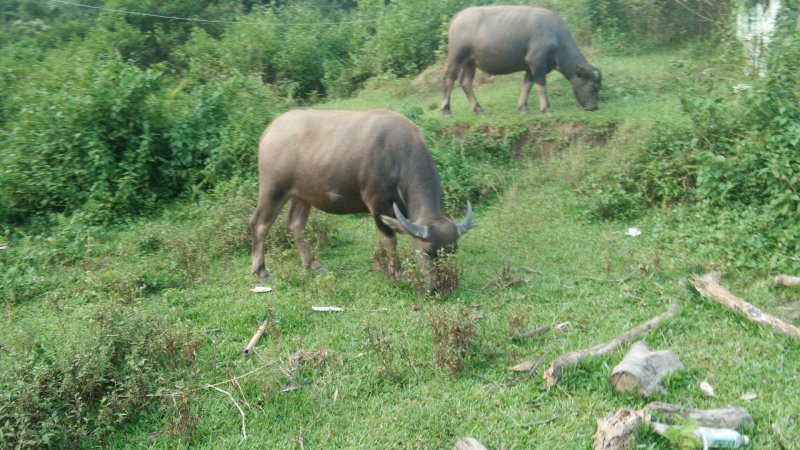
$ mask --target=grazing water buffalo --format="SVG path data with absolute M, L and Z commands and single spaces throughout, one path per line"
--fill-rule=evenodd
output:
M 536 85 L 539 98 L 539 110 L 544 113 L 552 113 L 546 91 L 546 75 L 555 68 L 572 84 L 575 96 L 583 108 L 590 111 L 597 109 L 601 77 L 599 69 L 587 63 L 562 19 L 554 12 L 543 8 L 523 6 L 486 6 L 467 8 L 458 13 L 451 21 L 448 32 L 448 63 L 444 78 L 444 100 L 440 108 L 445 115 L 451 115 L 450 98 L 455 80 L 461 72 L 460 83 L 468 98 L 474 111 L 484 113 L 473 92 L 472 84 L 476 68 L 493 75 L 506 74 L 521 71 L 525 72 L 518 108 L 522 113 L 527 113 L 527 100 L 532 84 Z
M 437 290 L 439 277 L 433 260 L 442 252 L 454 252 L 458 238 L 473 226 L 473 213 L 468 201 L 466 218 L 458 225 L 444 217 L 442 210 L 442 193 L 436 166 L 420 132 L 412 122 L 400 114 L 385 110 L 359 112 L 301 110 L 289 111 L 273 121 L 260 138 L 258 158 L 259 192 L 257 208 L 250 221 L 253 238 L 252 269 L 262 280 L 270 277 L 264 265 L 264 237 L 286 202 L 291 201 L 286 220 L 304 267 L 319 272 L 325 270 L 316 260 L 306 244 L 303 233 L 312 206 L 327 213 L 342 214 L 369 212 L 378 228 L 378 249 L 375 255 L 375 267 L 385 268 L 391 278 L 397 279 L 403 274 L 396 250 L 396 232 L 407 233 L 412 236 L 420 269 L 426 276 L 426 286 L 430 294 Z

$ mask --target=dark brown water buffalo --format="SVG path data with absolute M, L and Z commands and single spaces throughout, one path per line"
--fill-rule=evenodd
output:
M 252 269 L 262 280 L 270 277 L 264 263 L 264 237 L 287 201 L 291 203 L 286 219 L 302 262 L 306 268 L 319 272 L 325 270 L 317 261 L 304 240 L 303 233 L 312 206 L 327 213 L 342 214 L 369 212 L 378 228 L 378 249 L 375 256 L 375 265 L 386 269 L 390 277 L 398 278 L 403 274 L 396 250 L 396 232 L 404 232 L 414 237 L 413 244 L 421 271 L 426 274 L 428 292 L 434 292 L 438 286 L 438 277 L 433 260 L 442 252 L 454 252 L 458 238 L 473 226 L 471 205 L 467 203 L 467 216 L 459 225 L 445 218 L 442 211 L 442 195 L 438 173 L 430 152 L 418 128 L 404 116 L 387 110 L 374 110 L 365 112 L 293 110 L 275 119 L 260 138 L 258 159 L 259 179 L 258 205 L 250 221 L 253 238 Z
M 559 70 L 572 85 L 577 100 L 585 110 L 596 110 L 598 105 L 598 94 L 601 84 L 601 72 L 583 57 L 566 25 L 555 12 L 543 8 L 524 6 L 487 6 L 466 8 L 451 19 L 448 32 L 448 63 L 444 79 L 444 100 L 440 108 L 445 115 L 450 115 L 450 96 L 456 79 L 461 72 L 460 83 L 466 94 L 474 111 L 484 113 L 473 92 L 472 84 L 476 68 L 493 75 L 506 74 L 521 71 L 525 72 L 518 108 L 522 113 L 527 113 L 527 100 L 532 84 L 536 85 L 539 98 L 539 110 L 544 113 L 552 113 L 546 91 L 546 75 L 553 70 Z

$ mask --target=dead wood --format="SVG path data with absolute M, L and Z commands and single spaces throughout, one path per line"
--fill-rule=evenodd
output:
M 468 438 L 464 438 L 458 441 L 453 448 L 453 450 L 487 450 L 485 446 L 483 446 L 480 442 L 473 438 L 469 437 Z
M 657 391 L 663 392 L 664 388 L 661 384 L 661 379 L 666 376 L 683 367 L 679 359 L 669 350 L 651 351 L 647 345 L 641 341 L 633 344 L 628 352 L 619 364 L 613 368 L 609 380 L 611 384 L 617 392 L 625 392 L 636 389 L 641 395 L 648 396 Z
M 528 370 L 523 378 L 527 379 L 533 376 L 538 368 L 541 366 L 544 360 L 544 357 L 538 357 Z
M 774 282 L 775 287 L 791 287 L 800 285 L 800 277 L 797 276 L 785 275 L 782 274 L 775 277 Z
M 606 354 L 618 348 L 624 343 L 633 339 L 641 335 L 649 332 L 662 322 L 674 316 L 679 308 L 680 304 L 676 301 L 662 314 L 620 335 L 608 342 L 586 349 L 576 350 L 565 354 L 558 357 L 544 373 L 545 385 L 549 388 L 556 384 L 560 379 L 564 368 L 570 367 L 575 365 L 581 360 L 587 357 L 594 357 Z
M 621 409 L 597 421 L 598 425 L 597 431 L 593 437 L 595 442 L 594 450 L 627 450 L 632 448 L 633 442 L 637 432 L 641 425 L 649 420 L 646 416 L 646 412 L 638 410 Z
M 717 272 L 711 272 L 701 277 L 692 279 L 692 284 L 699 293 L 704 296 L 709 297 L 728 308 L 743 314 L 751 321 L 760 324 L 768 325 L 777 333 L 797 339 L 800 339 L 800 329 L 768 314 L 749 303 L 737 297 L 720 284 L 720 274 Z
M 249 358 L 252 354 L 255 346 L 269 326 L 269 321 L 264 320 L 260 325 L 256 332 L 254 334 L 249 342 L 244 349 L 244 356 Z
M 644 408 L 651 413 L 657 412 L 664 416 L 667 421 L 674 422 L 676 416 L 695 421 L 701 426 L 717 428 L 739 429 L 742 427 L 749 428 L 754 425 L 754 421 L 746 409 L 739 407 L 731 407 L 703 410 L 688 408 L 682 406 L 659 402 L 651 402 Z

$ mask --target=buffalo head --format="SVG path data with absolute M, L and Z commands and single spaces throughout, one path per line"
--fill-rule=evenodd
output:
M 576 99 L 585 110 L 592 111 L 598 109 L 598 93 L 601 87 L 602 79 L 602 74 L 598 68 L 588 64 L 577 66 L 575 76 L 570 79 Z
M 439 280 L 439 270 L 435 262 L 436 258 L 455 252 L 458 239 L 470 229 L 478 225 L 478 223 L 473 223 L 473 214 L 471 203 L 468 200 L 466 217 L 458 224 L 446 219 L 438 219 L 415 223 L 406 218 L 400 210 L 397 204 L 393 204 L 395 218 L 384 215 L 380 216 L 383 222 L 397 232 L 408 234 L 414 238 L 412 245 L 417 256 L 417 261 L 420 271 L 424 274 L 427 292 L 432 294 L 438 291 L 440 285 Z

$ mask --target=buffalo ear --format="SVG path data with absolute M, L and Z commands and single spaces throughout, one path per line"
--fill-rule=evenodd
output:
M 379 215 L 382 222 L 391 228 L 396 232 L 403 234 L 406 234 L 406 230 L 402 226 L 398 220 L 392 217 L 385 215 Z

